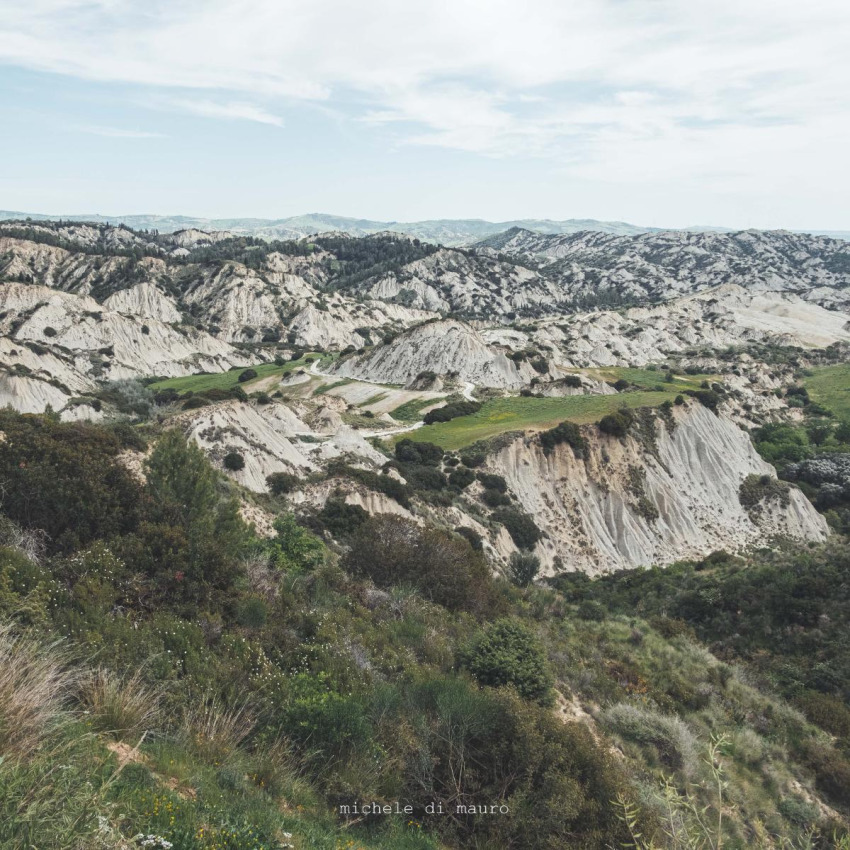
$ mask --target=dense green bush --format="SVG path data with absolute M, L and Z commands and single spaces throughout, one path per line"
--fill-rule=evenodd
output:
M 405 438 L 396 443 L 395 450 L 396 457 L 400 462 L 435 466 L 439 464 L 445 454 L 442 448 L 434 444 L 426 442 L 416 442 L 407 438 Z
M 624 437 L 628 432 L 634 419 L 634 415 L 631 410 L 624 409 L 614 413 L 605 415 L 599 422 L 598 426 L 601 431 L 606 434 L 617 437 Z
M 376 515 L 365 522 L 352 539 L 350 549 L 342 565 L 354 575 L 370 577 L 379 587 L 413 586 L 426 598 L 452 609 L 464 609 L 479 613 L 489 610 L 493 603 L 493 590 L 488 567 L 480 552 L 476 552 L 467 541 L 456 536 L 433 528 L 424 528 L 407 519 L 392 515 Z
M 243 455 L 237 452 L 230 452 L 225 455 L 222 462 L 225 469 L 232 471 L 238 471 L 244 469 L 245 463 Z
M 474 482 L 476 479 L 475 473 L 471 470 L 465 467 L 456 467 L 450 474 L 448 480 L 450 485 L 459 489 L 464 489 Z
M 463 400 L 449 403 L 442 407 L 430 411 L 424 415 L 423 420 L 426 424 L 432 424 L 438 422 L 445 422 L 458 417 L 463 416 L 470 415 L 477 412 L 481 409 L 481 403 Z
M 515 508 L 501 507 L 493 512 L 492 517 L 495 521 L 505 526 L 518 548 L 523 549 L 532 549 L 540 539 L 542 535 L 531 517 L 527 514 Z
M 288 473 L 281 472 L 271 473 L 266 478 L 266 483 L 271 493 L 275 495 L 281 495 L 289 493 L 301 486 L 302 480 L 299 476 Z
M 571 422 L 565 421 L 547 431 L 542 432 L 539 438 L 542 445 L 546 451 L 550 451 L 557 445 L 561 443 L 568 443 L 578 455 L 586 448 L 586 442 L 581 433 L 579 426 Z
M 346 503 L 343 497 L 331 497 L 326 502 L 318 516 L 321 525 L 333 535 L 339 537 L 344 537 L 354 533 L 368 520 L 369 514 L 359 505 Z
M 252 368 L 248 368 L 239 374 L 238 379 L 239 382 L 246 382 L 255 378 L 259 375 L 256 370 Z
M 459 656 L 460 663 L 469 670 L 478 681 L 492 687 L 513 686 L 522 697 L 545 705 L 550 703 L 553 680 L 542 645 L 534 634 L 519 620 L 504 618 L 491 623 L 477 634 Z

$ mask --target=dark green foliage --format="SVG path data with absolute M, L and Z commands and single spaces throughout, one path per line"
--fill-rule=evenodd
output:
M 253 596 L 249 596 L 240 602 L 237 612 L 236 617 L 237 622 L 242 626 L 255 629 L 260 628 L 265 625 L 268 615 L 268 606 L 265 600 L 259 597 Z
M 532 549 L 540 539 L 542 535 L 531 517 L 527 514 L 515 508 L 501 507 L 493 512 L 492 519 L 505 526 L 518 548 L 523 549 Z
M 621 378 L 616 381 L 613 385 L 614 389 L 615 389 L 619 392 L 626 390 L 630 386 L 629 382 L 625 379 Z
M 566 386 L 572 388 L 582 388 L 582 383 L 581 378 L 577 375 L 570 374 L 561 379 L 561 382 Z
M 488 507 L 495 508 L 502 506 L 506 506 L 511 504 L 511 500 L 509 496 L 497 489 L 489 488 L 482 491 L 482 500 Z
M 702 405 L 716 413 L 720 400 L 720 396 L 714 389 L 701 389 L 699 390 L 686 390 L 685 394 L 696 398 Z
M 549 711 L 508 691 L 477 691 L 459 679 L 435 678 L 414 687 L 408 698 L 408 710 L 414 713 L 416 727 L 423 730 L 422 748 L 417 752 L 417 764 L 428 764 L 427 773 L 409 764 L 404 796 L 420 807 L 434 800 L 443 805 L 444 811 L 458 812 L 451 818 L 442 819 L 450 846 L 552 850 L 565 847 L 597 848 L 620 845 L 626 838 L 609 802 L 624 790 L 624 781 L 612 759 L 581 724 L 564 724 Z M 457 811 L 456 806 L 493 805 L 502 803 L 510 810 L 510 816 Z
M 759 452 L 766 460 L 779 466 L 786 462 L 799 462 L 813 455 L 808 434 L 804 428 L 782 423 L 769 423 L 752 431 L 752 438 L 755 446 Z
M 146 464 L 147 490 L 151 497 L 147 520 L 136 533 L 121 542 L 127 557 L 136 560 L 146 573 L 156 580 L 159 590 L 171 592 L 188 603 L 201 604 L 226 593 L 235 577 L 235 563 L 245 537 L 244 525 L 239 517 L 237 502 L 219 493 L 217 476 L 200 448 L 187 442 L 179 432 L 171 430 L 161 437 Z
M 475 473 L 471 470 L 465 467 L 456 467 L 451 473 L 448 480 L 450 485 L 459 489 L 464 489 L 474 482 L 476 478 Z
M 487 565 L 480 553 L 473 550 L 467 541 L 437 529 L 423 528 L 409 520 L 394 515 L 377 515 L 365 522 L 351 541 L 351 548 L 344 561 L 344 567 L 355 575 L 369 577 L 380 587 L 399 585 L 413 586 L 427 598 L 451 609 L 463 609 L 483 614 L 492 604 L 492 584 Z
M 426 425 L 438 422 L 445 422 L 461 416 L 470 415 L 479 411 L 482 405 L 478 402 L 464 400 L 450 403 L 442 407 L 430 411 L 424 415 L 423 420 Z
M 410 488 L 392 476 L 384 474 L 378 474 L 371 471 L 349 466 L 344 463 L 330 463 L 327 469 L 328 477 L 339 476 L 344 476 L 360 482 L 365 486 L 387 495 L 394 499 L 404 507 L 410 507 Z M 437 470 L 430 470 L 437 473 L 441 480 L 440 487 L 445 486 L 445 477 Z M 428 467 L 418 467 L 418 469 L 425 469 Z
M 230 452 L 223 457 L 223 465 L 227 470 L 234 471 L 238 471 L 244 469 L 245 463 L 243 455 L 236 452 Z
M 396 457 L 400 462 L 436 466 L 442 460 L 444 453 L 442 448 L 434 444 L 426 442 L 416 442 L 405 438 L 396 443 L 395 450 Z
M 469 543 L 473 550 L 479 552 L 483 551 L 483 543 L 481 535 L 473 529 L 466 526 L 460 526 L 455 529 L 455 532 L 465 538 Z
M 20 415 L 0 410 L 0 429 L 6 436 L 0 443 L 0 481 L 4 482 L 3 507 L 8 516 L 25 527 L 46 531 L 51 551 L 69 552 L 99 538 L 130 533 L 138 523 L 141 493 L 139 486 L 127 469 L 114 460 L 123 447 L 113 431 L 83 423 L 60 424 L 48 417 Z
M 47 326 L 43 330 L 44 336 L 49 337 L 53 337 L 57 336 L 57 332 L 55 328 Z
M 336 537 L 343 537 L 353 534 L 368 520 L 369 514 L 359 505 L 346 503 L 342 497 L 332 497 L 327 500 L 323 508 L 317 515 L 321 525 Z
M 333 236 L 324 236 L 317 239 L 316 244 L 336 257 L 339 268 L 333 282 L 334 288 L 344 290 L 354 287 L 360 282 L 372 276 L 379 276 L 402 265 L 424 258 L 438 250 L 437 246 L 400 236 L 383 234 L 361 239 Z
M 503 618 L 490 624 L 477 634 L 459 656 L 460 664 L 467 668 L 478 681 L 492 687 L 513 686 L 523 698 L 543 704 L 550 703 L 553 679 L 547 663 L 542 644 L 530 629 L 520 621 L 512 618 Z
M 558 444 L 565 443 L 571 446 L 576 454 L 581 454 L 586 447 L 586 442 L 581 433 L 579 426 L 571 422 L 565 421 L 551 429 L 541 433 L 539 439 L 546 452 L 551 451 Z
M 266 483 L 271 493 L 275 495 L 280 495 L 289 493 L 298 488 L 301 483 L 301 477 L 288 473 L 278 472 L 270 474 L 266 478 Z
M 441 491 L 447 486 L 446 476 L 436 467 L 410 463 L 402 465 L 402 474 L 411 487 L 418 490 Z
M 598 426 L 602 432 L 611 436 L 620 437 L 626 436 L 634 420 L 634 415 L 632 411 L 627 409 L 623 409 L 614 413 L 606 415 L 599 421 Z
M 256 370 L 252 368 L 248 368 L 241 372 L 238 378 L 239 383 L 244 382 L 257 378 L 258 374 Z
M 605 609 L 597 602 L 593 600 L 584 600 L 579 604 L 577 613 L 580 619 L 590 621 L 600 621 L 605 619 L 606 615 Z
M 540 559 L 535 555 L 529 552 L 513 552 L 510 557 L 508 568 L 511 579 L 513 583 L 520 587 L 526 587 L 531 584 L 536 577 L 540 569 Z
M 486 455 L 482 452 L 467 452 L 461 455 L 461 462 L 466 466 L 470 468 L 476 468 L 482 465 L 486 459 Z
M 679 394 L 677 394 L 674 400 L 674 404 L 678 406 L 681 406 L 685 404 L 685 400 L 683 395 Z
M 507 483 L 503 476 L 484 472 L 480 472 L 475 476 L 485 489 L 492 489 L 502 493 L 506 493 L 508 488 Z

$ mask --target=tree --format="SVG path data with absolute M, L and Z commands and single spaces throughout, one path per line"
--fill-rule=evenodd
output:
M 540 569 L 540 558 L 529 552 L 515 552 L 511 554 L 509 561 L 509 572 L 513 583 L 520 587 L 526 587 L 531 584 L 537 575 Z
M 180 590 L 184 600 L 199 603 L 206 601 L 216 592 L 226 592 L 233 581 L 237 557 L 247 539 L 246 528 L 239 515 L 238 504 L 234 498 L 219 492 L 219 477 L 198 445 L 188 443 L 178 430 L 169 430 L 162 435 L 146 465 L 151 520 L 162 534 L 169 534 L 176 544 L 165 550 L 161 561 L 149 565 L 161 578 Z M 168 569 L 172 561 L 179 569 Z

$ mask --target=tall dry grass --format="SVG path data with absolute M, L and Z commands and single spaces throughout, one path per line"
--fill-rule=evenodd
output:
M 38 750 L 47 736 L 69 718 L 66 708 L 68 700 L 79 684 L 80 674 L 68 666 L 66 654 L 57 644 L 42 645 L 30 639 L 16 635 L 8 624 L 0 624 L 0 757 L 23 760 Z
M 161 719 L 162 690 L 145 684 L 139 670 L 130 677 L 123 677 L 101 666 L 87 674 L 82 680 L 80 686 L 80 700 L 83 707 L 89 712 L 93 728 L 99 732 L 105 733 L 119 740 L 136 739 L 140 734 L 156 730 Z

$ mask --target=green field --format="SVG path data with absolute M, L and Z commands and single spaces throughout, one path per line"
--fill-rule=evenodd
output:
M 707 380 L 711 382 L 719 380 L 720 376 L 707 374 L 687 375 L 676 374 L 672 383 L 665 382 L 666 370 L 656 369 L 624 367 L 602 367 L 602 368 L 578 370 L 580 374 L 585 374 L 589 377 L 613 383 L 620 379 L 624 379 L 637 386 L 650 390 L 662 385 L 666 390 L 679 392 L 689 389 L 698 390 L 703 381 Z
M 840 364 L 830 366 L 818 367 L 812 370 L 812 375 L 806 378 L 803 383 L 808 392 L 811 399 L 829 409 L 841 420 L 850 421 L 850 364 Z
M 155 391 L 168 388 L 172 388 L 180 392 L 200 392 L 211 389 L 229 389 L 239 384 L 238 377 L 246 368 L 253 368 L 257 373 L 258 377 L 241 385 L 250 392 L 251 385 L 275 375 L 282 376 L 295 369 L 309 365 L 307 358 L 315 359 L 316 354 L 307 354 L 304 358 L 286 363 L 280 366 L 273 363 L 267 363 L 249 367 L 242 367 L 219 373 L 205 373 L 175 378 L 170 378 L 151 384 L 150 388 Z
M 632 408 L 658 405 L 666 400 L 674 398 L 678 387 L 674 384 L 668 392 L 637 392 L 612 395 L 579 395 L 560 398 L 537 398 L 513 397 L 493 400 L 485 403 L 479 412 L 442 423 L 436 423 L 402 435 L 416 441 L 432 442 L 448 450 L 455 450 L 508 431 L 521 430 L 542 430 L 553 427 L 562 421 L 569 420 L 580 424 L 594 422 L 603 416 L 625 406 Z

